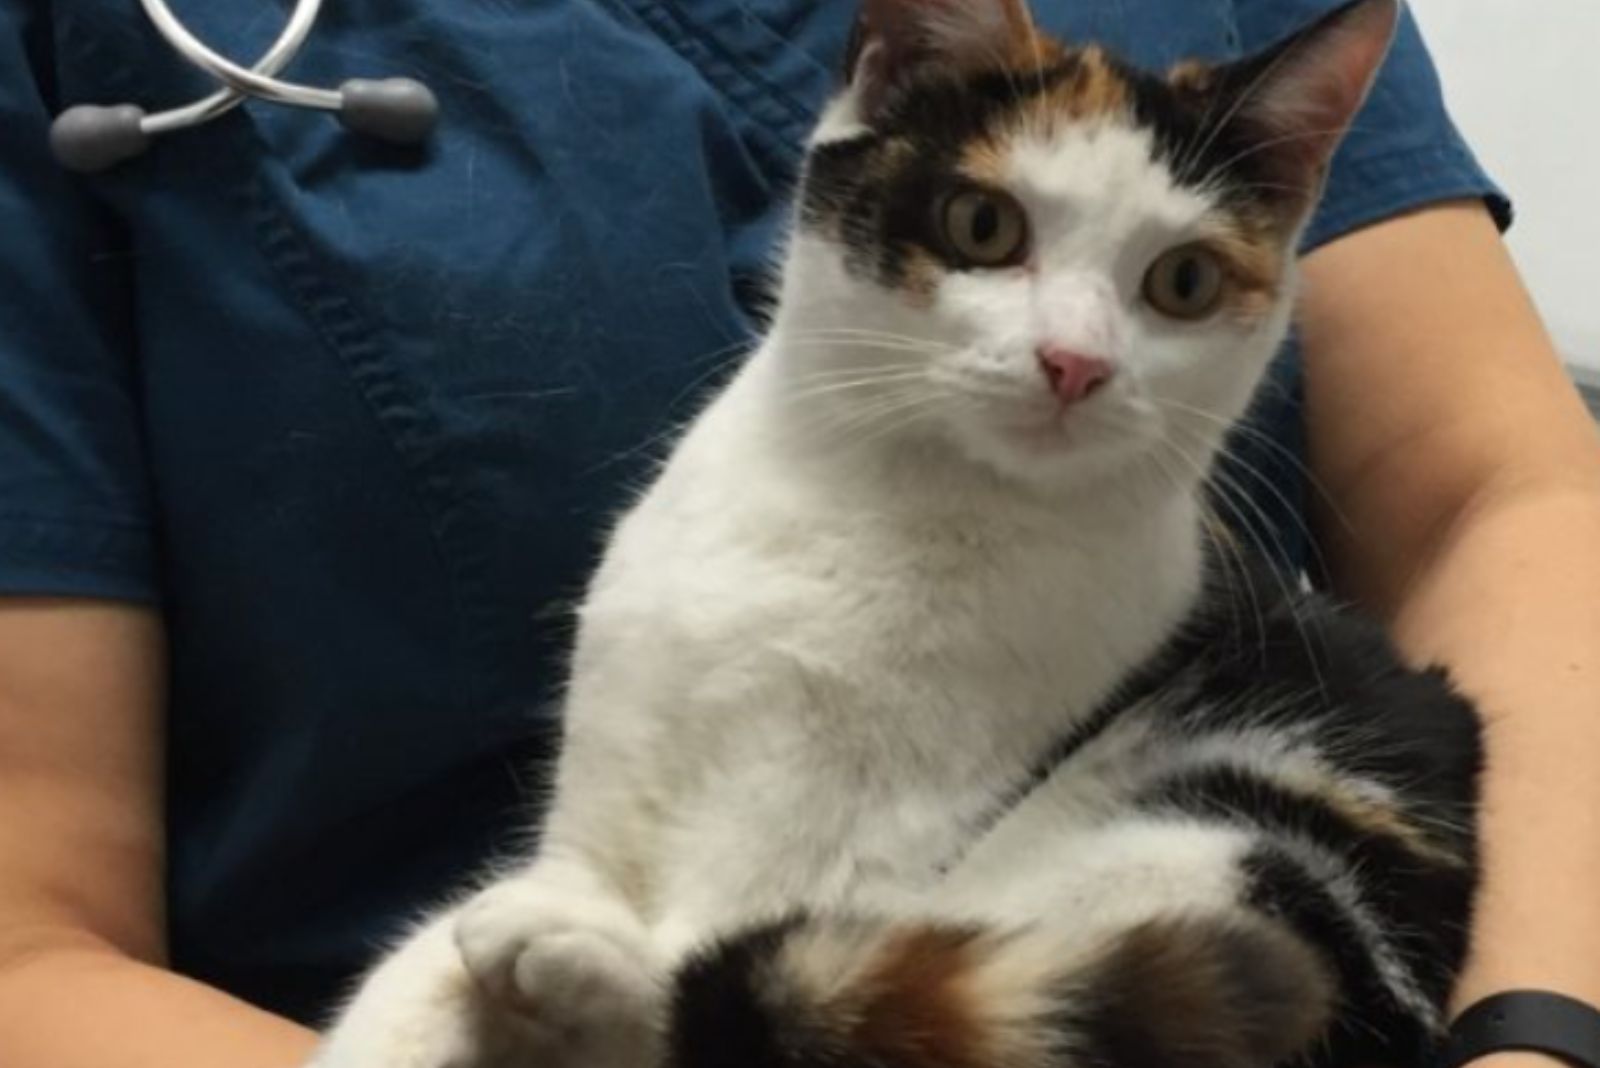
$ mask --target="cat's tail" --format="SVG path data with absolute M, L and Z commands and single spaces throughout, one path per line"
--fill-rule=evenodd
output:
M 1325 1032 L 1335 1012 L 1335 985 L 1319 956 L 1285 927 L 1261 917 L 1155 919 L 1084 944 L 1068 932 L 1029 928 L 1006 932 L 948 924 L 802 915 L 729 938 L 691 959 L 677 976 L 667 1068 L 1244 1068 L 1269 1068 L 1309 1049 Z

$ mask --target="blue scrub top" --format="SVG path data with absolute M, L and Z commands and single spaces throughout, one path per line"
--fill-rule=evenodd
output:
M 0 592 L 117 598 L 160 605 L 172 635 L 169 740 L 170 944 L 176 968 L 282 1013 L 312 1021 L 385 935 L 500 849 L 532 821 L 558 731 L 553 704 L 577 598 L 610 518 L 647 473 L 657 443 L 744 347 L 809 126 L 832 84 L 854 0 L 346 0 L 330 5 L 291 74 L 308 83 L 408 73 L 436 89 L 447 118 L 423 155 L 348 137 L 327 117 L 255 104 L 203 129 L 161 140 L 146 157 L 93 180 L 64 175 L 46 155 L 47 120 L 76 101 L 176 103 L 210 90 L 123 0 L 0 0 Z M 1416 28 L 1408 20 L 1383 80 L 1340 158 L 1310 245 L 1428 202 L 1481 195 L 1505 222 L 1506 207 L 1453 129 Z M 1042 0 L 1038 19 L 1052 31 L 1104 40 L 1146 65 L 1258 48 L 1335 0 Z M 180 5 L 199 35 L 236 58 L 257 55 L 277 32 L 286 2 L 211 0 Z M 1276 481 L 1257 494 L 1290 556 L 1298 555 L 1300 480 L 1270 449 L 1250 458 Z M 1289 351 L 1263 399 L 1262 425 L 1297 454 L 1298 362 Z

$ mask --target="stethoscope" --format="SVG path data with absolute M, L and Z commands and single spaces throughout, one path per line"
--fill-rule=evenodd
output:
M 155 136 L 203 124 L 238 106 L 246 97 L 335 113 L 346 129 L 394 143 L 415 145 L 428 139 L 437 123 L 439 107 L 435 96 L 424 84 L 410 78 L 350 79 L 334 90 L 296 84 L 274 78 L 299 52 L 318 14 L 322 0 L 298 0 L 280 36 L 251 69 L 244 68 L 219 55 L 193 36 L 162 0 L 141 0 L 142 6 L 163 38 L 183 57 L 222 83 L 226 87 L 186 106 L 151 114 L 134 104 L 76 106 L 61 114 L 52 125 L 50 139 L 54 155 L 66 168 L 87 173 L 102 171 L 144 152 Z

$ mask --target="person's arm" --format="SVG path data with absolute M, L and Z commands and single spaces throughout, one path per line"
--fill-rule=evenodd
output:
M 1317 520 L 1338 589 L 1389 619 L 1405 652 L 1418 663 L 1443 662 L 1488 716 L 1484 820 L 1486 881 L 1475 926 L 1473 958 L 1458 992 L 1458 1006 L 1511 987 L 1551 988 L 1600 1006 L 1600 632 L 1600 438 L 1559 362 L 1487 213 L 1474 202 L 1440 206 L 1359 231 L 1316 251 L 1307 260 L 1303 310 L 1310 465 L 1326 491 Z M 1536 1055 L 1506 1055 L 1503 1059 L 1540 1063 Z
M 155 614 L 130 606 L 74 600 L 0 599 L 0 1065 L 46 1068 L 295 1068 L 307 1059 L 314 1037 L 301 1028 L 164 970 L 162 778 L 162 637 Z

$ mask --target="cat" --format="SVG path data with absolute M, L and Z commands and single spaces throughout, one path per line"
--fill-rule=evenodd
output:
M 1079 1068 L 1261 1068 L 1298 1059 L 1339 1066 L 1413 1062 L 1441 1031 L 1446 996 L 1465 953 L 1477 866 L 1474 823 L 1481 748 L 1478 716 L 1441 671 L 1410 671 L 1376 625 L 1259 574 L 1206 524 L 1206 474 L 1286 335 L 1296 291 L 1295 253 L 1333 153 L 1368 93 L 1398 21 L 1397 0 L 1354 0 L 1263 53 L 1221 66 L 1190 61 L 1161 76 L 1139 71 L 1098 47 L 1048 39 L 1019 0 L 865 0 L 842 89 L 822 114 L 807 156 L 769 332 L 677 444 L 652 485 L 619 523 L 580 610 L 555 790 L 535 855 L 429 919 L 373 970 L 323 1041 L 316 1068 Z

